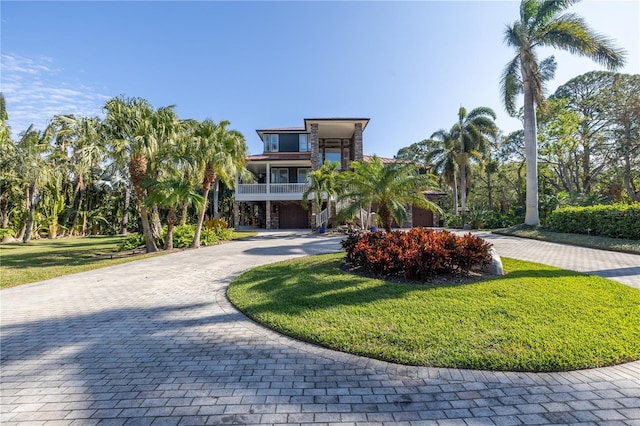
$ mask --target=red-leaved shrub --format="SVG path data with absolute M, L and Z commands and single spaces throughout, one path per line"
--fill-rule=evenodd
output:
M 491 263 L 492 259 L 490 252 L 491 244 L 480 238 L 469 233 L 460 237 L 448 231 L 435 231 L 423 228 L 413 228 L 407 231 L 394 231 L 387 233 L 383 231 L 362 233 L 349 236 L 342 244 L 347 254 L 346 261 L 355 267 L 363 267 L 376 274 L 384 276 L 394 274 L 401 275 L 407 278 L 423 280 L 436 274 L 451 273 L 466 273 L 475 268 L 482 268 Z

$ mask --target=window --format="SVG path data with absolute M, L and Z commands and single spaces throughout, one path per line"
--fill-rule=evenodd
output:
M 308 152 L 310 151 L 309 140 L 308 134 L 299 134 L 299 152 Z
M 324 161 L 335 162 L 337 162 L 340 170 L 342 167 L 341 154 L 341 150 L 339 149 L 325 149 Z
M 288 168 L 272 168 L 271 171 L 271 183 L 289 183 L 289 172 Z
M 279 135 L 277 134 L 265 134 L 263 139 L 264 143 L 264 152 L 278 152 L 279 150 Z
M 305 169 L 299 168 L 301 169 L 298 169 L 297 183 L 306 183 L 308 174 L 310 171 L 311 170 L 307 168 Z

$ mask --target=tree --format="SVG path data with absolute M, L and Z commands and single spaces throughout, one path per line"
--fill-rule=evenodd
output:
M 489 143 L 489 138 L 493 138 L 497 137 L 497 127 L 494 122 L 496 117 L 495 113 L 491 108 L 483 107 L 474 108 L 469 114 L 464 107 L 460 107 L 458 115 L 458 121 L 453 127 L 451 131 L 451 136 L 458 141 L 459 154 L 457 157 L 460 173 L 460 196 L 462 212 L 466 214 L 466 202 L 468 191 L 470 174 L 468 173 L 471 158 L 481 161 L 483 153 L 487 151 Z
M 517 54 L 506 66 L 501 79 L 502 98 L 506 109 L 511 115 L 515 115 L 515 99 L 518 94 L 524 94 L 524 126 L 527 164 L 526 171 L 526 209 L 525 224 L 539 226 L 538 197 L 537 155 L 536 106 L 544 105 L 544 83 L 553 77 L 555 70 L 555 61 L 553 57 L 538 61 L 536 47 L 554 47 L 579 55 L 588 57 L 612 70 L 624 64 L 624 51 L 615 48 L 609 39 L 592 31 L 580 17 L 574 14 L 560 14 L 578 0 L 522 0 L 520 7 L 520 19 L 505 29 L 505 43 L 516 50 Z
M 391 231 L 393 219 L 400 225 L 407 217 L 407 206 L 412 205 L 440 212 L 440 207 L 428 200 L 422 192 L 433 186 L 432 176 L 418 173 L 415 165 L 408 163 L 399 162 L 383 163 L 378 156 L 373 156 L 371 160 L 366 162 L 355 161 L 351 163 L 352 170 L 344 173 L 345 191 L 339 195 L 339 199 L 347 199 L 351 201 L 351 205 L 346 209 L 346 215 L 353 216 L 362 209 L 369 209 L 372 204 L 377 204 L 378 208 L 377 212 L 383 227 L 387 232 Z
M 128 98 L 118 97 L 108 100 L 104 107 L 107 113 L 104 123 L 107 135 L 111 138 L 112 150 L 112 155 L 120 160 L 128 162 L 129 172 L 136 197 L 136 203 L 140 214 L 147 253 L 157 252 L 158 248 L 152 234 L 147 207 L 144 201 L 147 195 L 147 191 L 143 184 L 144 180 L 148 177 L 148 162 L 155 157 L 158 147 L 158 142 L 156 138 L 156 134 L 152 129 L 152 122 L 153 108 L 146 100 L 139 98 Z
M 164 248 L 165 250 L 169 250 L 173 249 L 173 230 L 177 217 L 176 213 L 178 206 L 182 206 L 183 204 L 199 206 L 203 201 L 203 197 L 196 193 L 190 183 L 174 177 L 164 180 L 154 182 L 149 186 L 153 189 L 144 202 L 151 205 L 156 204 L 168 208 L 167 221 L 167 231 Z
M 313 195 L 313 204 L 316 214 L 320 213 L 322 206 L 323 198 L 327 196 L 327 206 L 331 211 L 331 199 L 337 194 L 339 187 L 339 163 L 335 162 L 325 161 L 323 165 L 318 169 L 313 171 L 308 174 L 309 183 L 302 196 L 302 205 L 307 209 L 309 204 L 309 198 Z
M 24 243 L 28 243 L 31 239 L 35 216 L 35 210 L 40 198 L 40 189 L 46 184 L 49 173 L 49 169 L 46 162 L 46 154 L 50 151 L 51 147 L 50 143 L 52 139 L 53 133 L 50 125 L 43 131 L 36 131 L 32 124 L 21 136 L 17 145 L 17 157 L 18 171 L 24 186 L 27 214 L 26 221 L 20 234 Z
M 229 121 L 222 121 L 216 125 L 212 120 L 204 120 L 195 130 L 195 136 L 197 143 L 194 155 L 199 174 L 203 175 L 202 185 L 204 202 L 198 213 L 198 219 L 191 248 L 200 248 L 200 235 L 207 207 L 208 193 L 217 177 L 228 186 L 233 187 L 236 175 L 242 171 L 246 160 L 247 148 L 244 138 L 240 132 L 227 129 Z
M 450 187 L 452 191 L 452 206 L 454 215 L 458 215 L 458 210 L 457 171 L 458 159 L 460 147 L 459 142 L 452 133 L 443 129 L 440 129 L 431 135 L 431 138 L 439 142 L 439 146 L 428 154 L 426 161 L 433 164 L 433 171 L 443 178 Z
M 611 131 L 616 143 L 616 150 L 623 162 L 623 176 L 624 188 L 633 201 L 640 202 L 640 75 L 633 75 L 617 74 L 615 78 L 610 92 L 607 97 L 609 105 L 609 114 L 611 118 Z

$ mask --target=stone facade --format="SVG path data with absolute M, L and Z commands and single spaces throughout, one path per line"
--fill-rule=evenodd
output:
M 354 141 L 354 156 L 353 160 L 362 161 L 363 157 L 363 128 L 362 123 L 355 123 L 355 127 L 353 139 Z
M 312 170 L 316 170 L 320 168 L 321 164 L 320 163 L 319 138 L 318 133 L 318 125 L 319 124 L 315 123 L 311 125 L 310 137 L 311 153 L 311 164 Z

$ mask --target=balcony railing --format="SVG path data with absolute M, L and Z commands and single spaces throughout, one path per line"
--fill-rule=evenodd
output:
M 239 194 L 301 194 L 307 189 L 307 183 L 273 183 L 271 184 L 238 184 L 236 188 L 236 193 Z

